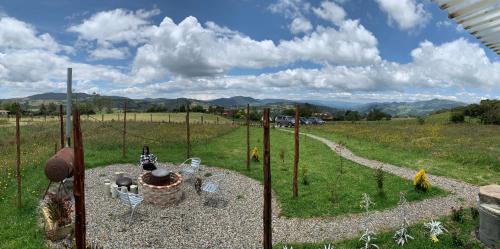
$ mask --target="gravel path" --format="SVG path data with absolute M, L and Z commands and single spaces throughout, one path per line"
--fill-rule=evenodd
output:
M 401 207 L 396 207 L 391 209 L 379 211 L 375 211 L 363 214 L 322 219 L 306 219 L 278 220 L 277 224 L 283 227 L 289 226 L 298 227 L 293 229 L 293 235 L 286 236 L 286 233 L 277 232 L 277 239 L 280 241 L 290 241 L 311 242 L 325 240 L 325 239 L 332 240 L 351 238 L 357 235 L 361 232 L 360 224 L 369 217 L 374 225 L 376 231 L 394 230 L 400 225 L 400 221 L 398 217 Z M 439 197 L 416 202 L 410 202 L 408 210 L 408 221 L 412 224 L 424 221 L 451 213 L 451 207 L 468 206 L 473 206 L 476 202 L 479 187 L 469 184 L 439 176 L 428 175 L 431 184 L 451 192 L 447 197 Z M 384 171 L 388 172 L 406 179 L 412 180 L 417 171 L 357 156 L 346 148 L 328 139 L 310 134 L 304 133 L 300 133 L 322 142 L 331 148 L 334 152 L 347 159 L 370 168 L 376 168 L 382 166 Z M 288 132 L 293 132 L 288 130 L 282 130 Z
M 262 240 L 262 209 L 263 201 L 262 194 L 263 188 L 260 182 L 232 171 L 213 167 L 202 167 L 202 175 L 209 172 L 213 174 L 222 172 L 226 176 L 222 186 L 221 197 L 217 206 L 206 204 L 207 197 L 200 197 L 195 193 L 192 183 L 184 182 L 183 189 L 186 197 L 180 204 L 162 209 L 152 205 L 143 203 L 131 226 L 127 224 L 127 208 L 120 205 L 119 201 L 106 196 L 102 187 L 105 179 L 112 179 L 114 172 L 124 171 L 136 180 L 142 171 L 138 166 L 127 164 L 91 169 L 86 171 L 86 198 L 88 239 L 98 241 L 107 248 L 261 248 Z M 368 218 L 372 221 L 376 232 L 396 229 L 400 223 L 398 215 L 400 207 L 380 211 L 326 218 L 284 218 L 279 216 L 280 208 L 277 199 L 273 197 L 273 243 L 312 242 L 320 242 L 326 240 L 336 240 L 357 237 L 361 231 L 360 225 Z M 448 196 L 429 199 L 409 203 L 408 219 L 411 224 L 449 214 L 451 207 L 474 205 L 479 187 L 441 177 L 429 175 L 431 183 L 451 192 Z M 334 151 L 340 151 L 341 156 L 365 166 L 373 168 L 383 165 L 383 170 L 410 180 L 416 171 L 359 157 L 345 148 L 338 150 L 339 145 L 329 140 L 309 134 L 304 134 L 326 144 Z M 180 170 L 176 165 L 164 164 L 163 166 L 175 171 Z

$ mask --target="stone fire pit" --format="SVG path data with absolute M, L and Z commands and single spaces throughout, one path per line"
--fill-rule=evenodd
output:
M 152 180 L 152 175 L 150 171 L 139 176 L 139 182 L 142 187 L 142 191 L 144 198 L 144 202 L 163 207 L 179 203 L 183 197 L 183 193 L 181 190 L 181 185 L 183 180 L 182 176 L 178 173 L 173 172 L 169 174 L 169 179 L 161 183 Z

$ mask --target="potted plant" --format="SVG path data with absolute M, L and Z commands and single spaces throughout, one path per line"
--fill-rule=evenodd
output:
M 55 241 L 63 239 L 74 232 L 74 224 L 72 221 L 72 203 L 70 198 L 61 196 L 61 194 L 56 194 L 48 193 L 47 198 L 46 205 L 42 209 L 42 211 L 45 222 L 46 233 L 48 238 L 53 241 Z

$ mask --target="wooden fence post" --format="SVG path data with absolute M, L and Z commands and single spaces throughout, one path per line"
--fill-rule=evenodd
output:
M 20 112 L 19 107 L 16 114 L 16 166 L 17 186 L 17 205 L 18 209 L 22 209 L 22 200 L 21 173 L 21 167 L 20 169 L 21 160 L 20 156 L 21 152 L 20 145 L 21 142 L 20 137 L 20 122 L 19 124 L 20 116 Z
M 264 155 L 264 194 L 264 199 L 263 220 L 264 229 L 263 249 L 272 249 L 272 221 L 271 190 L 271 185 L 270 152 L 270 142 L 269 115 L 270 109 L 265 107 L 264 112 L 263 137 Z
M 293 176 L 293 196 L 296 197 L 298 196 L 298 173 L 299 153 L 299 136 L 300 116 L 300 108 L 298 104 L 296 106 L 294 129 L 295 127 L 294 138 L 295 143 L 294 150 L 294 166 L 293 171 L 294 169 Z
M 168 122 L 170 125 L 171 121 L 171 116 L 172 115 L 168 114 Z
M 60 135 L 61 149 L 65 147 L 64 127 L 63 107 L 63 105 L 60 105 L 59 108 L 60 127 Z
M 136 113 L 134 113 L 134 122 L 138 121 L 137 120 L 136 117 Z
M 85 210 L 84 173 L 84 156 L 82 136 L 80 125 L 80 112 L 77 106 L 73 114 L 73 126 L 74 148 L 74 185 L 73 190 L 75 201 L 75 229 L 76 249 L 84 249 L 86 242 L 86 233 Z
M 101 114 L 101 121 L 104 122 L 104 114 Z
M 187 143 L 187 158 L 190 158 L 191 152 L 190 132 L 190 121 L 189 116 L 190 114 L 189 107 L 190 109 L 189 104 L 187 104 L 186 109 L 186 119 Z
M 246 136 L 247 144 L 246 148 L 247 152 L 247 170 L 250 170 L 250 123 L 249 119 L 250 111 L 250 107 L 248 103 L 247 106 L 247 132 Z
M 126 150 L 126 129 L 127 119 L 126 121 L 127 113 L 127 104 L 125 101 L 124 106 L 124 113 L 123 130 L 122 148 L 122 158 L 125 158 Z
M 152 124 L 153 121 L 152 112 L 150 115 L 150 121 Z

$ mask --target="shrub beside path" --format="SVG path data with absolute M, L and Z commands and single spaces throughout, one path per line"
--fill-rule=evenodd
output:
M 401 225 L 401 219 L 399 216 L 402 208 L 398 206 L 394 208 L 380 211 L 336 217 L 327 218 L 293 219 L 276 219 L 274 226 L 274 237 L 277 241 L 284 242 L 316 242 L 326 240 L 337 240 L 353 238 L 360 235 L 362 231 L 361 225 L 366 219 L 370 219 L 374 227 L 375 232 L 380 232 L 390 230 L 395 230 Z M 451 208 L 466 207 L 475 205 L 477 197 L 479 191 L 479 187 L 470 184 L 440 176 L 427 174 L 432 185 L 443 189 L 451 193 L 444 197 L 440 197 L 432 198 L 421 201 L 409 202 L 409 206 L 407 211 L 409 224 L 413 224 L 428 221 L 451 213 Z M 412 180 L 417 171 L 357 156 L 350 150 L 328 139 L 314 135 L 305 133 L 301 134 L 321 142 L 328 146 L 332 151 L 349 160 L 373 169 L 380 167 L 386 172 L 396 175 L 405 179 Z M 281 129 L 284 131 L 292 133 L 290 131 Z

